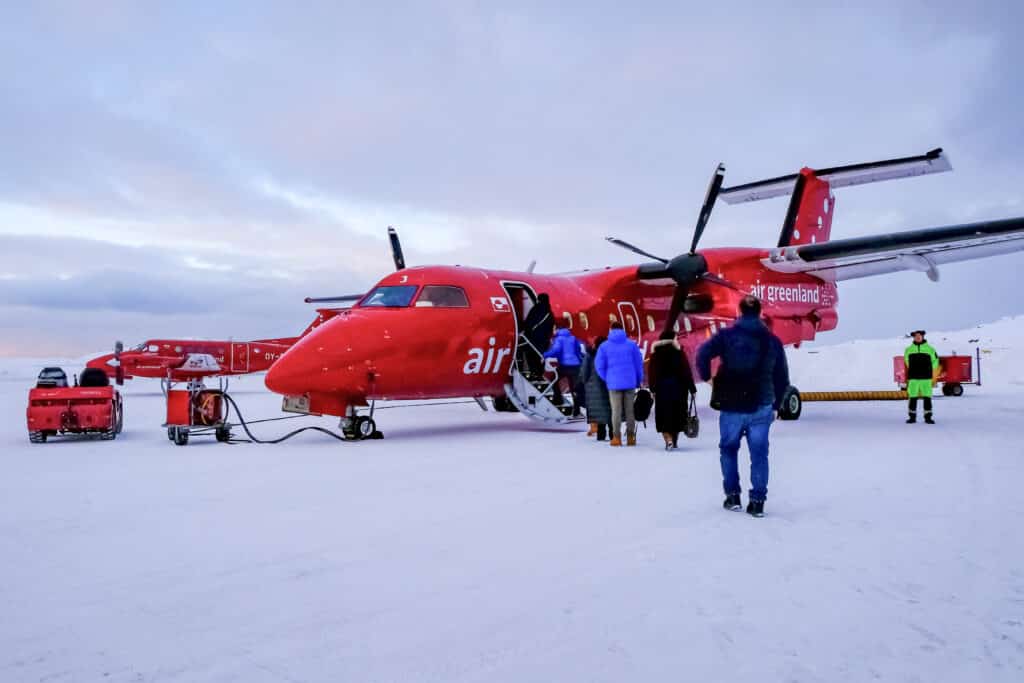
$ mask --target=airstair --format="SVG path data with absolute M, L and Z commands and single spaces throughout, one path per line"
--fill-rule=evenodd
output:
M 519 344 L 523 353 L 517 354 L 510 371 L 509 382 L 505 384 L 506 396 L 519 412 L 533 420 L 548 424 L 567 424 L 585 421 L 584 417 L 573 417 L 573 396 L 569 391 L 562 394 L 563 402 L 557 406 L 554 402 L 555 386 L 559 379 L 550 380 L 528 376 L 529 370 L 529 363 L 524 362 L 523 354 L 535 354 L 542 357 L 542 353 L 532 345 L 525 335 L 520 335 Z

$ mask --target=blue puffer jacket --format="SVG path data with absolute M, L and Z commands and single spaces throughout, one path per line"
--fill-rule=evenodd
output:
M 721 330 L 699 348 L 697 356 L 697 368 L 702 380 L 707 381 L 711 375 L 711 363 L 714 358 L 720 358 L 724 368 L 751 374 L 752 380 L 758 383 L 761 405 L 772 405 L 777 409 L 789 382 L 788 366 L 784 350 L 780 341 L 756 315 L 740 317 L 733 326 Z M 723 406 L 723 411 L 730 408 Z
M 550 349 L 544 353 L 544 358 L 553 358 L 557 359 L 561 367 L 579 366 L 582 361 L 582 356 L 580 350 L 580 343 L 567 328 L 560 328 L 557 332 Z
M 642 354 L 637 344 L 628 338 L 623 329 L 611 329 L 607 341 L 600 346 L 596 355 L 595 366 L 598 374 L 605 382 L 609 391 L 618 391 L 636 389 L 643 383 L 643 361 Z

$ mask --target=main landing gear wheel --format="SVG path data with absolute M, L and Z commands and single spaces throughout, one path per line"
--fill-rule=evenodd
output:
M 30 442 L 34 444 L 38 444 L 45 443 L 47 438 L 47 434 L 43 431 L 33 431 L 29 433 L 29 438 Z
M 795 386 L 789 386 L 784 393 L 782 401 L 780 402 L 779 417 L 782 420 L 798 420 L 802 412 L 802 400 L 799 392 Z

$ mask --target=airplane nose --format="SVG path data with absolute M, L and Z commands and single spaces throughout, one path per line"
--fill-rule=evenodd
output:
M 288 396 L 299 396 L 313 390 L 322 371 L 317 361 L 315 350 L 300 348 L 304 342 L 300 341 L 273 364 L 268 371 L 265 377 L 265 384 L 267 388 L 276 393 Z
M 265 378 L 265 384 L 271 391 L 288 396 L 297 396 L 314 393 L 328 394 L 357 393 L 364 388 L 353 370 L 354 360 L 359 354 L 354 353 L 351 342 L 351 326 L 332 320 L 314 330 L 301 339 L 287 351 L 270 367 Z

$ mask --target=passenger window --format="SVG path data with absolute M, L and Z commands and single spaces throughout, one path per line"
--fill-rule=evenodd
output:
M 589 322 L 586 313 L 581 311 L 578 315 L 579 321 L 583 329 L 586 330 L 589 328 Z
M 469 308 L 468 299 L 463 289 L 455 286 L 437 285 L 424 286 L 415 304 L 416 307 L 461 308 Z
M 646 319 L 649 332 L 655 332 L 655 322 L 653 316 L 647 315 Z
M 570 329 L 572 328 L 573 324 L 573 318 L 570 312 L 567 311 L 563 313 L 564 320 L 565 319 L 566 320 Z

